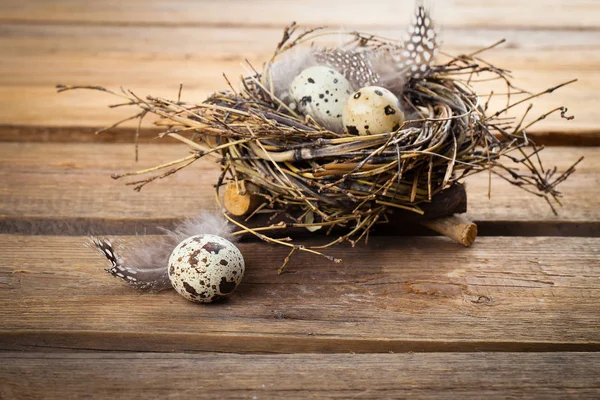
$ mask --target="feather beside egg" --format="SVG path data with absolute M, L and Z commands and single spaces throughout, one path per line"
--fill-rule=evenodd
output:
M 104 238 L 91 238 L 86 245 L 95 249 L 110 262 L 110 267 L 106 271 L 113 276 L 123 281 L 133 288 L 143 291 L 158 292 L 172 287 L 168 274 L 169 257 L 174 248 L 182 241 L 189 237 L 201 234 L 212 234 L 233 241 L 232 228 L 220 213 L 205 211 L 196 217 L 184 220 L 172 230 L 162 229 L 166 234 L 158 238 L 149 238 L 145 236 L 138 237 L 136 241 L 128 245 Z
M 276 61 L 269 65 L 263 77 L 264 86 L 271 89 L 277 97 L 287 102 L 288 89 L 296 76 L 309 67 L 320 66 L 330 67 L 345 76 L 348 81 L 356 88 L 374 85 L 385 87 L 397 96 L 401 96 L 407 83 L 414 78 L 421 78 L 427 74 L 433 64 L 438 49 L 437 34 L 429 12 L 422 3 L 418 2 L 413 18 L 413 22 L 409 27 L 404 39 L 397 45 L 388 45 L 373 47 L 361 47 L 359 43 L 354 45 L 329 48 L 312 47 L 281 54 Z
M 353 51 L 340 49 L 330 49 L 321 51 L 315 53 L 315 59 L 321 64 L 338 71 L 347 78 L 355 88 L 360 88 L 366 86 L 378 84 L 380 79 L 378 75 L 373 70 L 370 55 L 366 52 Z
M 397 46 L 383 46 L 373 53 L 371 62 L 374 73 L 379 76 L 379 84 L 387 88 L 397 96 L 401 96 L 405 86 L 410 79 L 418 79 L 424 77 L 432 66 L 438 51 L 437 32 L 433 24 L 430 14 L 422 4 L 418 4 L 413 18 L 413 22 L 409 27 L 406 35 L 401 45 Z

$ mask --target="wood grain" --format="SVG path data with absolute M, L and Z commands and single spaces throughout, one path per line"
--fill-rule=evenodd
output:
M 180 82 L 184 84 L 183 101 L 201 102 L 209 93 L 227 88 L 223 72 L 233 80 L 246 72 L 240 65 L 246 58 L 258 68 L 268 59 L 281 36 L 281 29 L 265 27 L 253 28 L 208 27 L 104 26 L 57 25 L 3 24 L 0 28 L 0 52 L 5 55 L 0 62 L 0 124 L 5 126 L 16 125 L 51 126 L 105 126 L 133 113 L 125 108 L 109 110 L 105 106 L 119 101 L 105 94 L 86 91 L 55 94 L 55 84 L 99 84 L 115 89 L 123 86 L 133 90 L 140 96 L 150 95 L 176 98 Z M 444 31 L 444 51 L 453 54 L 471 52 L 491 44 L 502 38 L 507 38 L 507 45 L 486 54 L 485 58 L 498 66 L 513 71 L 516 85 L 536 92 L 575 78 L 578 82 L 537 100 L 530 119 L 563 104 L 577 117 L 571 121 L 562 120 L 556 115 L 535 125 L 530 131 L 540 133 L 569 132 L 578 135 L 598 135 L 595 100 L 600 87 L 597 72 L 600 62 L 600 36 L 594 31 L 513 30 L 499 31 L 483 28 L 476 31 L 450 28 Z M 507 91 L 501 82 L 483 82 L 476 87 L 483 98 L 490 92 L 502 93 Z M 390 37 L 402 37 L 401 29 L 377 28 L 371 31 Z M 493 111 L 505 106 L 504 100 L 499 97 L 489 105 Z M 511 111 L 511 116 L 520 116 L 528 103 Z
M 117 0 L 90 3 L 74 0 L 60 0 L 49 3 L 42 0 L 4 0 L 0 9 L 0 22 L 11 22 L 46 23 L 50 21 L 57 24 L 147 25 L 176 27 L 205 25 L 238 27 L 243 26 L 283 26 L 294 20 L 304 24 L 320 25 L 325 24 L 331 25 L 390 26 L 403 25 L 408 22 L 414 8 L 414 1 L 380 0 L 365 2 L 360 0 L 286 1 L 273 2 L 266 0 L 255 0 L 251 2 L 240 0 L 228 1 L 227 8 L 214 1 L 175 0 L 166 4 L 158 0 L 145 1 L 139 0 L 129 1 L 125 4 Z M 433 13 L 435 20 L 445 27 L 491 27 L 496 29 L 529 28 L 571 29 L 576 30 L 586 29 L 595 30 L 600 26 L 600 6 L 593 0 L 581 0 L 574 2 L 559 0 L 538 0 L 523 2 L 516 0 L 501 1 L 497 0 L 483 2 L 475 0 L 458 1 L 438 1 L 433 3 Z
M 7 233 L 50 234 L 66 234 L 109 233 L 114 234 L 157 233 L 157 225 L 170 227 L 179 219 L 197 214 L 204 209 L 212 209 L 215 205 L 212 186 L 217 180 L 219 172 L 218 166 L 211 162 L 202 160 L 164 180 L 154 182 L 138 193 L 121 181 L 111 179 L 110 174 L 142 169 L 183 157 L 188 151 L 186 145 L 142 145 L 140 149 L 140 163 L 134 163 L 134 145 L 114 144 L 1 143 L 0 148 L 0 178 L 4 183 L 0 188 L 0 231 Z M 597 200 L 600 195 L 600 148 L 583 148 L 556 147 L 543 150 L 542 155 L 547 166 L 556 166 L 562 172 L 581 156 L 585 157 L 574 175 L 560 186 L 564 194 L 558 216 L 554 215 L 545 201 L 510 185 L 497 177 L 492 178 L 492 198 L 488 199 L 488 175 L 484 173 L 467 179 L 468 205 L 468 217 L 480 224 L 480 234 L 525 235 L 561 235 L 600 236 L 600 211 Z
M 85 350 L 264 352 L 287 353 L 309 352 L 514 351 L 600 351 L 599 313 L 600 299 L 600 238 L 526 238 L 480 237 L 475 245 L 467 249 L 443 237 L 400 238 L 382 237 L 372 238 L 368 246 L 342 246 L 331 249 L 330 254 L 344 260 L 342 264 L 335 264 L 321 258 L 300 253 L 279 277 L 276 272 L 288 250 L 261 243 L 240 243 L 246 262 L 246 275 L 240 287 L 226 303 L 204 306 L 188 302 L 172 291 L 156 294 L 140 294 L 103 272 L 107 262 L 93 250 L 83 247 L 84 237 L 73 237 L 1 235 L 0 252 L 5 255 L 0 271 L 0 350 Z
M 519 397 L 552 399 L 559 398 L 592 398 L 600 395 L 600 355 L 596 353 L 503 353 L 435 354 L 319 355 L 264 355 L 125 353 L 118 352 L 73 354 L 21 353 L 0 353 L 0 397 L 8 399 L 43 398 L 47 399 L 88 398 L 92 392 L 94 398 L 160 399 L 182 397 L 231 399 L 248 398 L 284 398 L 288 399 L 360 397 L 370 399 L 393 398 L 495 398 Z
M 0 10 L 0 234 L 0 266 L 0 399 L 118 397 L 151 399 L 179 397 L 242 398 L 513 398 L 599 398 L 600 394 L 600 148 L 558 147 L 543 151 L 545 163 L 564 170 L 583 154 L 586 158 L 573 176 L 561 186 L 564 206 L 555 217 L 545 203 L 493 177 L 491 201 L 487 199 L 487 175 L 468 178 L 469 218 L 478 221 L 480 236 L 472 248 L 464 248 L 443 237 L 404 237 L 380 228 L 367 245 L 335 247 L 329 253 L 345 260 L 340 266 L 305 254 L 296 255 L 281 277 L 276 272 L 288 251 L 249 239 L 239 244 L 248 265 L 243 283 L 227 302 L 205 306 L 189 303 L 172 291 L 141 295 L 103 272 L 107 261 L 83 245 L 89 233 L 121 235 L 153 233 L 214 204 L 212 188 L 219 168 L 204 161 L 136 193 L 109 174 L 145 168 L 186 155 L 187 147 L 165 140 L 153 141 L 158 130 L 146 120 L 139 163 L 134 163 L 133 123 L 101 137 L 90 132 L 131 114 L 132 110 L 104 108 L 115 99 L 93 92 L 54 93 L 56 83 L 89 84 L 131 88 L 138 94 L 175 98 L 180 83 L 184 83 L 183 100 L 198 102 L 214 91 L 226 88 L 222 72 L 233 80 L 245 71 L 239 65 L 246 58 L 259 69 L 279 40 L 282 28 L 293 20 L 311 26 L 330 24 L 399 38 L 414 8 L 413 0 L 230 1 L 198 0 L 156 1 L 2 0 Z M 563 104 L 577 117 L 568 122 L 552 116 L 531 130 L 531 136 L 546 144 L 598 146 L 597 94 L 600 90 L 600 3 L 594 0 L 498 1 L 463 0 L 434 2 L 434 19 L 442 29 L 443 50 L 452 54 L 468 53 L 506 37 L 507 44 L 484 55 L 488 61 L 512 71 L 517 85 L 536 92 L 576 77 L 580 81 L 536 102 L 531 118 Z M 481 95 L 506 91 L 499 83 L 482 82 L 477 88 Z M 136 238 L 122 235 L 115 239 L 130 243 Z M 314 237 L 305 243 L 320 244 L 324 238 Z M 520 115 L 526 104 L 510 115 Z M 504 106 L 493 100 L 492 109 Z

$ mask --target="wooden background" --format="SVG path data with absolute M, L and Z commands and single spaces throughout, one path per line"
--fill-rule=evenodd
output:
M 139 163 L 134 163 L 133 124 L 97 137 L 91 132 L 129 114 L 124 109 L 107 110 L 112 98 L 95 92 L 54 93 L 56 83 L 93 84 L 134 89 L 137 94 L 175 97 L 180 83 L 184 84 L 183 99 L 200 101 L 212 91 L 225 88 L 222 72 L 233 78 L 244 72 L 240 64 L 246 58 L 258 66 L 271 54 L 284 26 L 293 20 L 310 26 L 329 25 L 399 36 L 414 9 L 411 1 L 390 0 L 354 1 L 191 0 L 157 1 L 3 0 L 0 4 L 0 292 L 0 399 L 33 398 L 119 397 L 136 398 L 199 397 L 228 398 L 385 397 L 599 397 L 600 391 L 600 163 L 600 128 L 597 115 L 600 86 L 600 3 L 593 0 L 565 1 L 432 1 L 435 21 L 440 25 L 446 53 L 470 52 L 506 37 L 507 44 L 487 54 L 488 61 L 513 71 L 518 85 L 537 91 L 577 77 L 579 81 L 536 102 L 536 115 L 565 104 L 576 119 L 547 118 L 530 135 L 549 146 L 543 153 L 545 163 L 563 170 L 583 155 L 584 162 L 563 186 L 563 206 L 555 216 L 543 201 L 493 178 L 491 199 L 487 199 L 487 175 L 468 179 L 469 216 L 478 223 L 482 236 L 467 250 L 443 237 L 374 236 L 367 246 L 339 246 L 330 253 L 345 260 L 341 266 L 300 254 L 281 277 L 275 272 L 288 251 L 251 241 L 241 244 L 248 271 L 239 290 L 225 303 L 208 306 L 193 305 L 171 291 L 157 295 L 137 294 L 103 272 L 106 262 L 83 246 L 87 233 L 116 235 L 127 241 L 137 234 L 157 234 L 157 226 L 168 226 L 213 204 L 211 185 L 219 172 L 206 161 L 136 193 L 109 177 L 111 173 L 147 167 L 185 155 L 186 146 L 152 139 L 157 130 L 149 126 L 143 132 Z M 499 88 L 487 83 L 481 93 Z

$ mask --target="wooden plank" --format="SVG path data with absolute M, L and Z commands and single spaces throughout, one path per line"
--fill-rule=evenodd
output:
M 3 143 L 0 147 L 0 178 L 4 183 L 0 188 L 0 231 L 7 233 L 46 234 L 64 234 L 109 233 L 113 234 L 158 233 L 157 226 L 172 226 L 176 221 L 215 206 L 213 187 L 218 178 L 219 169 L 212 161 L 202 160 L 166 179 L 153 182 L 138 193 L 121 181 L 111 179 L 110 174 L 142 169 L 183 157 L 187 154 L 187 146 L 179 144 L 159 145 L 146 143 L 140 147 L 140 163 L 134 162 L 134 145 L 112 144 Z M 483 173 L 467 179 L 468 203 L 468 216 L 479 223 L 483 234 L 522 235 L 559 235 L 600 236 L 600 211 L 597 200 L 600 195 L 600 148 L 583 148 L 557 147 L 545 149 L 542 153 L 546 166 L 556 166 L 562 172 L 581 156 L 585 156 L 576 173 L 560 186 L 564 194 L 558 216 L 554 215 L 545 201 L 521 190 L 496 177 L 492 179 L 492 198 L 488 199 L 488 175 Z M 402 234 L 390 228 L 386 234 Z M 417 235 L 428 231 L 420 230 Z
M 363 398 L 496 398 L 519 397 L 552 399 L 557 398 L 592 398 L 600 395 L 600 355 L 596 353 L 480 353 L 458 354 L 296 355 L 170 354 L 110 353 L 58 354 L 0 352 L 0 397 L 9 399 L 42 398 L 49 399 L 86 398 L 92 393 L 95 398 L 163 399 L 179 396 L 202 398 L 234 399 L 243 398 L 270 398 L 303 399 L 315 397 L 334 398 L 358 397 Z
M 266 0 L 257 0 L 250 2 L 239 0 L 228 1 L 227 8 L 213 1 L 176 0 L 166 5 L 158 0 L 144 1 L 139 0 L 129 1 L 125 4 L 116 0 L 90 3 L 71 0 L 62 0 L 49 3 L 42 0 L 4 0 L 0 9 L 0 22 L 16 22 L 45 23 L 49 21 L 62 24 L 145 25 L 175 26 L 204 25 L 231 26 L 283 26 L 291 20 L 314 25 L 331 24 L 340 25 L 347 24 L 373 26 L 406 24 L 414 8 L 414 1 L 379 0 L 375 2 L 366 2 L 358 0 L 331 0 L 295 2 L 273 2 Z M 582 0 L 575 2 L 560 0 L 537 0 L 524 3 L 517 0 L 487 1 L 466 0 L 462 1 L 439 1 L 432 5 L 435 20 L 445 27 L 491 27 L 499 29 L 530 27 L 581 29 L 597 29 L 600 25 L 600 6 L 593 0 Z
M 369 245 L 353 248 L 344 245 L 331 249 L 330 254 L 344 259 L 340 265 L 315 256 L 299 254 L 280 277 L 276 273 L 288 249 L 252 242 L 239 244 L 248 268 L 242 284 L 227 302 L 206 306 L 190 303 L 172 291 L 157 294 L 140 294 L 102 271 L 108 264 L 96 252 L 82 246 L 86 237 L 64 237 L 1 235 L 0 252 L 5 257 L 0 269 L 0 349 L 27 350 L 74 350 L 269 352 L 283 353 L 330 352 L 551 351 L 599 351 L 600 299 L 600 238 L 528 238 L 484 237 L 468 250 L 442 237 L 402 238 L 372 237 Z
M 270 57 L 281 35 L 280 28 L 183 27 L 174 29 L 169 27 L 111 26 L 50 25 L 5 24 L 1 26 L 0 52 L 6 55 L 0 62 L 0 125 L 69 126 L 104 126 L 133 113 L 124 108 L 108 110 L 104 107 L 117 101 L 106 94 L 87 92 L 56 94 L 54 88 L 57 83 L 84 84 L 98 84 L 114 88 L 124 85 L 143 97 L 147 94 L 175 98 L 180 83 L 184 83 L 183 100 L 200 102 L 211 92 L 228 87 L 222 77 L 223 72 L 233 79 L 246 72 L 239 65 L 247 57 L 257 68 Z M 486 58 L 498 66 L 514 71 L 517 85 L 533 91 L 540 91 L 574 78 L 581 80 L 553 94 L 539 98 L 531 115 L 532 119 L 557 106 L 566 105 L 576 118 L 569 122 L 554 116 L 533 127 L 532 132 L 566 132 L 598 136 L 595 101 L 600 85 L 596 72 L 600 63 L 600 36 L 594 31 L 515 30 L 499 31 L 483 28 L 476 31 L 450 28 L 443 31 L 444 50 L 452 54 L 474 51 L 505 37 L 509 44 L 487 54 Z M 484 98 L 492 89 L 498 94 L 507 91 L 500 82 L 483 82 L 478 89 Z M 401 37 L 403 32 L 397 29 L 376 28 L 372 31 L 390 37 Z M 527 104 L 512 111 L 512 116 L 520 116 Z M 494 110 L 505 105 L 499 100 L 490 104 Z

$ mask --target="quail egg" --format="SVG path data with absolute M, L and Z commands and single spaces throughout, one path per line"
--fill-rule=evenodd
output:
M 330 130 L 337 132 L 342 132 L 343 128 L 342 119 L 344 104 L 354 89 L 348 79 L 336 70 L 323 66 L 315 66 L 306 69 L 296 76 L 292 82 L 289 89 L 289 94 L 292 101 L 292 108 L 295 106 L 297 110 L 305 115 L 310 115 L 317 123 Z
M 343 122 L 344 128 L 349 134 L 358 135 L 372 135 L 395 131 L 400 127 L 404 120 L 404 114 L 400 108 L 400 104 L 398 98 L 391 92 L 383 87 L 373 86 L 367 86 L 353 93 L 348 99 L 345 105 L 343 113 Z
M 203 234 L 190 237 L 177 245 L 171 254 L 169 260 L 168 275 L 174 289 L 185 298 L 191 301 L 201 303 L 209 303 L 227 296 L 233 292 L 241 282 L 245 269 L 244 261 L 241 253 L 237 247 L 229 241 L 216 235 Z

